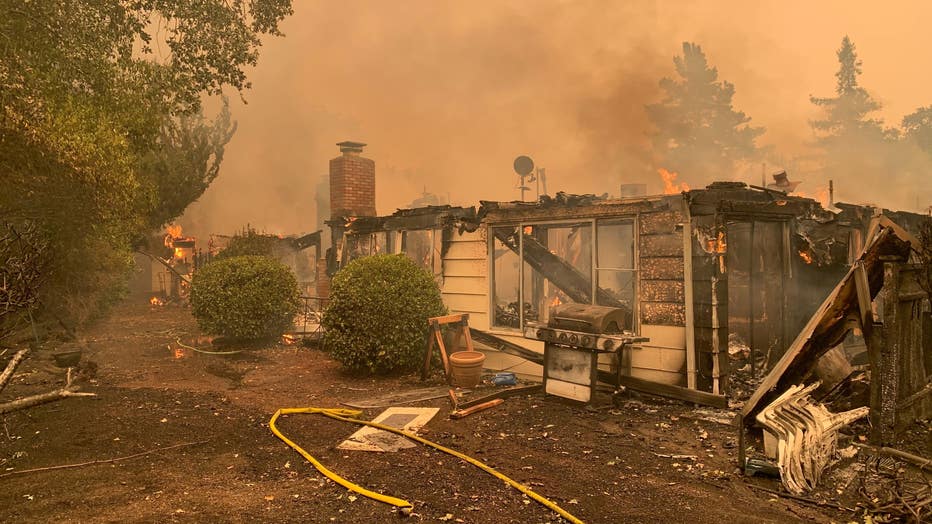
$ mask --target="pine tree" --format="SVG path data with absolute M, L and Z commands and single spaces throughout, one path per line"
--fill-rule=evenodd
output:
M 732 178 L 737 162 L 756 160 L 760 152 L 754 140 L 764 132 L 764 128 L 749 125 L 751 118 L 744 113 L 733 108 L 734 84 L 719 79 L 717 69 L 710 66 L 700 46 L 689 42 L 683 42 L 683 55 L 673 58 L 678 78 L 662 78 L 660 85 L 666 95 L 662 102 L 645 107 L 656 130 L 653 139 L 654 150 L 661 159 L 661 167 L 678 172 L 686 179 L 708 181 Z
M 904 117 L 902 123 L 902 127 L 905 139 L 914 143 L 923 151 L 932 158 L 932 106 L 928 106 L 919 108 L 914 112 Z
M 839 142 L 849 141 L 857 136 L 864 138 L 882 138 L 883 132 L 881 120 L 868 118 L 870 114 L 880 109 L 881 105 L 858 83 L 858 77 L 862 74 L 861 61 L 857 55 L 855 46 L 848 36 L 845 36 L 837 53 L 840 66 L 835 75 L 837 80 L 835 92 L 836 96 L 828 98 L 809 96 L 812 103 L 824 109 L 824 119 L 809 122 L 816 133 L 819 143 L 825 146 Z

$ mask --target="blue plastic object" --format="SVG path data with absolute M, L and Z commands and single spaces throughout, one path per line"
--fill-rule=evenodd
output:
M 514 373 L 510 372 L 500 372 L 495 374 L 491 380 L 493 384 L 498 385 L 516 385 L 517 383 L 516 377 Z

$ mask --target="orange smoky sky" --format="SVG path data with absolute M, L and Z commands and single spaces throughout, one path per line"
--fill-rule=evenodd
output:
M 897 125 L 903 116 L 929 103 L 932 2 L 674 1 L 477 1 L 465 2 L 353 0 L 338 2 L 296 0 L 294 15 L 283 23 L 284 37 L 265 40 L 258 66 L 248 73 L 254 88 L 244 94 L 245 106 L 234 94 L 230 103 L 238 128 L 226 151 L 220 176 L 180 221 L 191 233 L 232 232 L 247 224 L 272 233 L 297 233 L 317 230 L 315 195 L 341 140 L 368 142 L 363 156 L 376 160 L 378 214 L 388 214 L 418 198 L 425 189 L 455 204 L 473 205 L 479 200 L 517 200 L 513 157 L 526 153 L 547 170 L 549 191 L 618 194 L 619 183 L 646 182 L 651 193 L 663 192 L 651 155 L 644 105 L 660 99 L 659 79 L 673 75 L 673 60 L 684 40 L 700 44 L 722 79 L 736 84 L 735 107 L 752 117 L 752 124 L 768 128 L 760 141 L 787 156 L 806 155 L 813 137 L 807 121 L 817 116 L 808 95 L 832 96 L 837 68 L 836 51 L 846 33 L 853 39 L 864 65 L 860 83 L 885 106 L 880 114 L 888 125 Z M 722 177 L 760 183 L 760 169 Z M 840 194 L 845 192 L 844 180 L 835 179 Z

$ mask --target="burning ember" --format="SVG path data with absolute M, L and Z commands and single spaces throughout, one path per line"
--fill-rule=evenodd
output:
M 556 306 L 558 306 L 562 304 L 562 300 L 560 299 L 559 295 L 555 295 L 551 301 L 550 304 L 551 307 Z
M 290 334 L 283 334 L 281 339 L 281 343 L 284 345 L 294 345 L 298 342 L 295 336 Z
M 798 253 L 801 259 L 807 264 L 812 264 L 813 260 L 813 258 L 811 254 L 806 251 L 802 250 L 799 250 Z
M 164 301 L 158 297 L 154 296 L 150 298 L 150 304 L 154 306 L 161 306 L 165 305 L 165 301 Z
M 705 252 L 710 253 L 723 254 L 727 252 L 727 240 L 724 232 L 719 231 L 716 237 L 712 238 L 705 238 Z
M 658 172 L 664 183 L 664 194 L 674 194 L 690 190 L 689 186 L 684 182 L 677 182 L 678 174 L 674 172 L 671 172 L 661 167 Z

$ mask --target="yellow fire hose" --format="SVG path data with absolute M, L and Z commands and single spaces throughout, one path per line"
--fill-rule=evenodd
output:
M 398 508 L 407 515 L 413 506 L 409 501 L 371 491 L 349 481 L 326 468 L 311 455 L 280 432 L 275 424 L 280 415 L 299 414 L 320 414 L 333 419 L 372 427 L 400 435 L 461 459 L 493 475 L 556 513 L 573 524 L 582 524 L 582 521 L 561 508 L 557 504 L 538 494 L 526 486 L 513 480 L 478 460 L 413 434 L 388 426 L 358 419 L 362 411 L 337 408 L 321 408 L 308 407 L 304 408 L 281 408 L 270 419 L 269 428 L 275 435 L 305 458 L 321 473 L 333 481 L 350 490 L 377 501 L 389 504 Z

